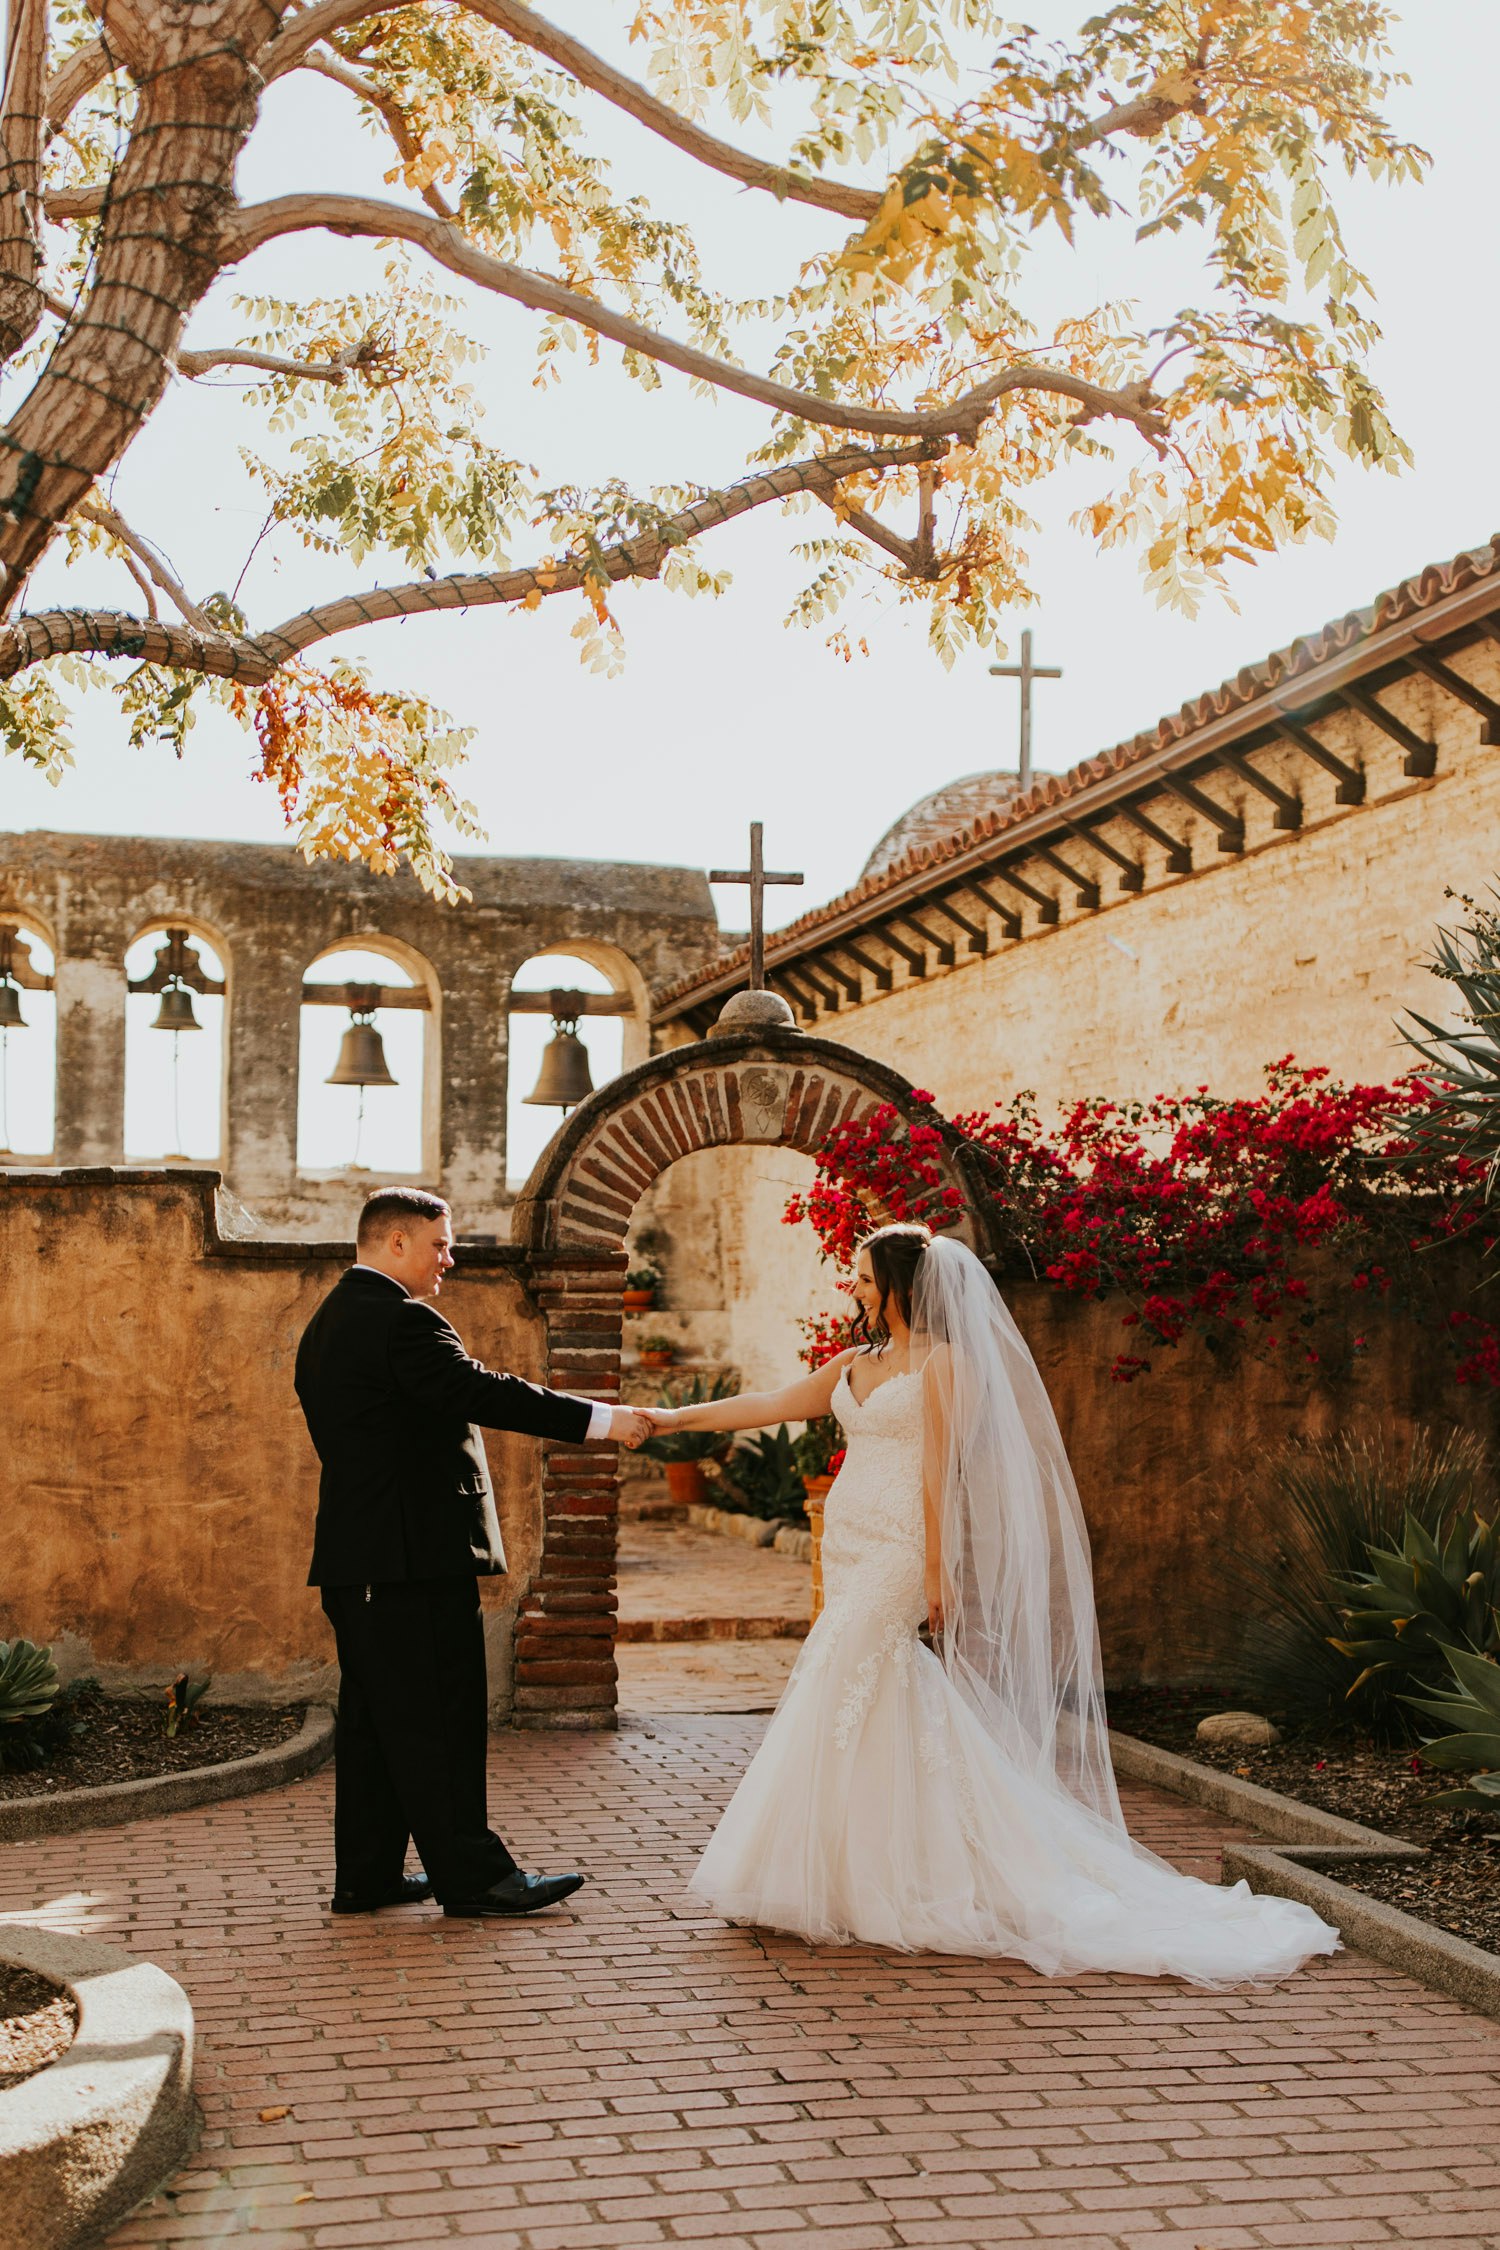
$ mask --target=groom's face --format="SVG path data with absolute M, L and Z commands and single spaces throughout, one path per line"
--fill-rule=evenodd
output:
M 443 1277 L 453 1267 L 451 1217 L 445 1213 L 437 1218 L 403 1231 L 393 1238 L 393 1248 L 398 1248 L 399 1278 L 414 1297 L 435 1297 L 439 1294 Z

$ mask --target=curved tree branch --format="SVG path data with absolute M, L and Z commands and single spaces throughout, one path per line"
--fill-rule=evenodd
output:
M 466 9 L 538 53 L 700 163 L 755 189 L 866 221 L 878 212 L 884 192 L 807 174 L 760 160 L 701 128 L 571 36 L 516 0 L 463 0 Z M 288 22 L 266 50 L 265 69 L 269 80 L 300 64 L 315 42 L 347 25 L 410 3 L 406 0 L 323 0 Z
M 120 656 L 256 685 L 266 683 L 288 660 L 318 642 L 371 623 L 409 616 L 495 605 L 517 605 L 598 584 L 654 577 L 674 549 L 759 507 L 806 492 L 825 498 L 842 479 L 920 463 L 941 453 L 940 445 L 851 448 L 790 463 L 705 494 L 655 528 L 594 556 L 571 556 L 505 571 L 451 576 L 370 590 L 309 609 L 256 636 L 235 636 L 212 628 L 136 618 L 119 612 L 62 610 L 22 615 L 0 625 L 0 678 L 11 678 L 34 663 L 63 653 Z
M 319 74 L 353 93 L 380 116 L 404 162 L 410 164 L 422 153 L 421 145 L 411 130 L 404 111 L 388 93 L 347 64 L 329 55 L 314 51 L 305 55 L 298 67 Z M 451 206 L 436 187 L 429 184 L 420 191 L 424 202 L 439 217 L 451 220 L 455 215 Z
M 471 242 L 457 226 L 382 199 L 312 193 L 275 199 L 240 211 L 226 222 L 221 255 L 226 266 L 286 234 L 322 228 L 347 235 L 402 239 L 422 249 L 452 272 L 534 310 L 572 320 L 626 348 L 722 390 L 731 391 L 811 424 L 879 436 L 918 438 L 961 437 L 972 443 L 982 423 L 1002 397 L 1018 390 L 1039 391 L 1073 399 L 1087 416 L 1128 420 L 1159 448 L 1165 440 L 1162 419 L 1143 385 L 1113 391 L 1064 371 L 1027 361 L 1005 369 L 946 406 L 924 411 L 867 407 L 822 399 L 760 376 L 654 330 L 544 276 L 497 259 Z
M 82 99 L 109 76 L 113 64 L 103 42 L 95 39 L 74 51 L 47 80 L 43 100 L 43 106 L 49 130 L 55 132 Z
M 144 537 L 133 530 L 111 505 L 99 499 L 90 499 L 78 509 L 77 514 L 108 532 L 128 553 L 156 587 L 167 594 L 188 624 L 201 632 L 214 632 L 213 622 L 191 599 L 160 555 Z
M 227 347 L 198 350 L 184 349 L 176 353 L 174 363 L 178 374 L 195 379 L 219 367 L 239 367 L 325 383 L 338 388 L 347 384 L 351 371 L 369 363 L 381 354 L 377 338 L 367 336 L 329 361 L 302 361 L 245 347 Z
M 43 315 L 41 209 L 40 197 L 44 123 L 42 116 L 48 21 L 47 0 L 11 0 L 5 45 L 3 85 L 0 89 L 0 361 L 9 360 L 34 333 Z

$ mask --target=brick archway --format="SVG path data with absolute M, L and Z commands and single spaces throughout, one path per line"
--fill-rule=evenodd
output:
M 613 1396 L 619 1384 L 625 1234 L 640 1196 L 679 1158 L 705 1148 L 736 1145 L 793 1147 L 812 1154 L 835 1125 L 888 1102 L 917 1123 L 935 1122 L 901 1074 L 849 1048 L 791 1031 L 734 1031 L 661 1053 L 609 1083 L 572 1114 L 544 1153 L 513 1212 L 513 1242 L 527 1253 L 546 1338 L 546 1379 L 556 1388 Z M 516 1620 L 514 1718 L 520 1726 L 611 1726 L 617 1709 L 614 1638 L 617 1483 L 613 1457 L 556 1445 L 545 1449 L 542 1557 Z M 969 1155 L 955 1134 L 945 1141 L 951 1181 L 964 1194 L 965 1216 L 957 1231 L 982 1253 L 990 1247 L 973 1233 L 984 1199 L 970 1193 Z

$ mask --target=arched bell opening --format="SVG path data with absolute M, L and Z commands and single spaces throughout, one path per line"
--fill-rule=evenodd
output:
M 127 1163 L 216 1163 L 225 1144 L 227 994 L 230 957 L 221 937 L 196 920 L 174 914 L 146 927 L 126 949 L 124 1148 Z
M 508 1007 L 507 1186 L 513 1193 L 525 1180 L 564 1119 L 632 1063 L 633 1029 L 641 1019 L 645 995 L 638 973 L 616 949 L 581 945 L 532 955 L 512 973 Z
M 54 988 L 55 952 L 41 925 L 26 915 L 0 907 L 0 1164 L 47 1164 L 52 1160 L 56 1130 L 56 1002 Z
M 410 948 L 375 935 L 339 941 L 317 957 L 304 973 L 299 1033 L 297 1165 L 304 1178 L 437 1179 L 440 1169 L 440 1088 L 438 986 L 430 965 Z

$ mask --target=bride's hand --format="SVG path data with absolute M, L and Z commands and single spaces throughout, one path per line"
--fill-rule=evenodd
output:
M 927 1619 L 930 1632 L 934 1639 L 941 1636 L 944 1626 L 941 1580 L 938 1574 L 928 1574 L 924 1588 L 927 1606 Z

